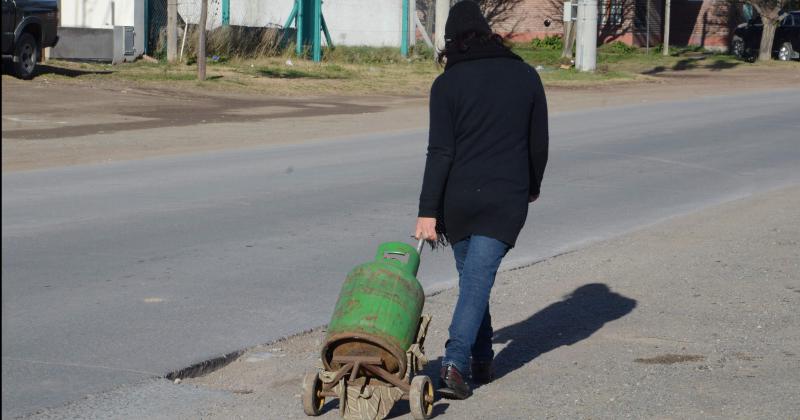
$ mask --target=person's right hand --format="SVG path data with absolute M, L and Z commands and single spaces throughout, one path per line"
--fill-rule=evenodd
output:
M 419 217 L 417 221 L 415 232 L 415 237 L 417 240 L 422 239 L 433 241 L 437 241 L 436 224 L 436 218 L 426 217 Z

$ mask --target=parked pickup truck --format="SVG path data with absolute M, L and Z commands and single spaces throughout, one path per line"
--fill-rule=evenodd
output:
M 42 52 L 44 48 L 55 46 L 58 41 L 57 29 L 60 18 L 57 0 L 2 0 L 2 56 L 4 60 L 9 59 L 13 61 L 14 74 L 23 79 L 31 79 L 36 71 L 36 63 L 42 60 Z
M 775 32 L 772 48 L 772 54 L 780 60 L 786 61 L 800 58 L 800 11 L 792 11 L 785 14 Z M 757 55 L 759 51 L 763 28 L 760 17 L 754 17 L 749 22 L 741 24 L 735 29 L 732 41 L 732 50 L 739 59 L 751 60 Z

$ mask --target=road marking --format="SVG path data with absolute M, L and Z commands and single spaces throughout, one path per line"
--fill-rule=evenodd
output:
M 67 122 L 65 121 L 40 120 L 27 119 L 15 117 L 7 116 L 3 116 L 2 118 L 6 120 L 15 121 L 13 122 L 35 123 L 50 123 L 63 124 L 67 124 Z

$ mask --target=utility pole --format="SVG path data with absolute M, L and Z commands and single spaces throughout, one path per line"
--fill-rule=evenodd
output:
M 177 0 L 167 0 L 167 59 L 169 63 L 174 63 L 177 59 Z
M 450 4 L 450 0 L 436 0 L 435 27 L 435 46 L 437 51 L 443 51 L 445 46 L 445 25 L 449 12 Z
M 578 21 L 579 21 L 577 37 L 578 39 L 578 45 L 576 59 L 576 68 L 581 71 L 591 72 L 596 69 L 597 24 L 598 15 L 598 9 L 597 0 L 579 0 Z
M 670 26 L 671 4 L 671 0 L 665 0 L 665 16 L 664 37 L 663 48 L 662 48 L 664 57 L 669 55 Z
M 201 0 L 201 12 L 199 21 L 197 62 L 198 66 L 198 79 L 201 81 L 205 80 L 206 76 L 206 30 L 207 14 L 208 0 Z

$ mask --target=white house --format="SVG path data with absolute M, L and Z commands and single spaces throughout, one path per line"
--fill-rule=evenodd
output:
M 85 59 L 110 60 L 113 56 L 115 42 L 119 44 L 120 27 L 131 27 L 133 35 L 133 49 L 137 56 L 153 49 L 157 33 L 166 25 L 167 1 L 176 1 L 180 22 L 198 23 L 200 14 L 200 0 L 60 0 L 61 16 L 60 43 L 53 53 L 54 57 Z M 400 46 L 402 33 L 402 12 L 403 0 L 325 0 L 321 10 L 335 45 Z M 209 0 L 208 20 L 207 27 L 211 29 L 223 25 L 223 13 L 229 17 L 227 24 L 256 27 L 283 27 L 292 10 L 295 0 Z M 415 0 L 408 0 L 410 11 L 408 16 L 413 17 Z M 118 38 L 114 41 L 114 27 L 118 28 Z M 228 7 L 227 13 L 223 12 L 223 7 Z M 414 28 L 412 20 L 409 27 Z

